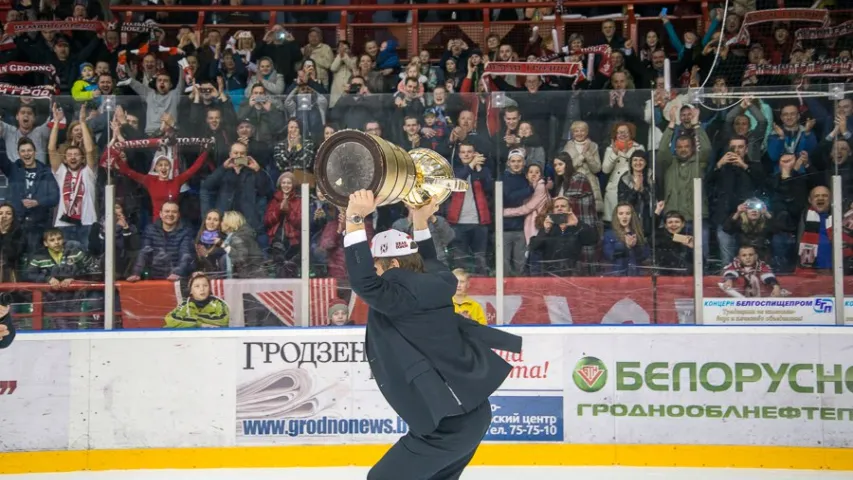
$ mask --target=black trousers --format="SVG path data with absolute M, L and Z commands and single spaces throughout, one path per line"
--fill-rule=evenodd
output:
M 492 416 L 490 403 L 486 401 L 474 410 L 462 415 L 444 418 L 439 424 L 435 431 L 425 435 L 421 435 L 410 432 L 399 440 L 368 473 L 367 480 L 457 480 L 474 455 L 490 425 Z

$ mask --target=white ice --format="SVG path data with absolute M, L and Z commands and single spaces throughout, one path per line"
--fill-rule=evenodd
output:
M 769 480 L 853 479 L 853 472 L 804 471 L 790 470 L 640 468 L 564 467 L 471 467 L 462 475 L 462 480 L 517 480 L 521 478 L 536 478 L 540 480 L 561 480 L 572 479 L 595 480 Z M 61 473 L 12 475 L 0 475 L 1 480 L 244 480 L 248 478 L 255 480 L 365 480 L 368 468 L 303 468 L 299 469 L 260 469 L 240 470 L 234 469 L 122 471 Z

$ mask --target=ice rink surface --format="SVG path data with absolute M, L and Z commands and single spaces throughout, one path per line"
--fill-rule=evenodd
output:
M 853 472 L 805 471 L 787 470 L 637 468 L 567 467 L 471 467 L 462 475 L 462 480 L 516 480 L 520 478 L 535 478 L 539 480 L 564 480 L 571 479 L 594 480 L 785 480 L 816 479 L 853 479 Z M 249 478 L 257 480 L 365 480 L 368 468 L 302 468 L 304 469 L 189 470 L 123 471 L 61 473 L 18 475 L 0 475 L 3 480 L 243 480 Z

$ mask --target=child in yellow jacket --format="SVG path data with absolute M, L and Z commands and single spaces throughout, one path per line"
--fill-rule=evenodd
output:
M 483 307 L 476 301 L 467 295 L 469 283 L 469 275 L 463 268 L 458 268 L 452 271 L 458 280 L 457 290 L 453 298 L 455 312 L 469 319 L 477 322 L 483 325 L 487 325 L 487 319 Z
M 72 95 L 75 101 L 82 103 L 88 102 L 99 96 L 99 92 L 94 67 L 91 63 L 85 62 L 80 65 L 80 78 L 76 80 L 72 87 Z

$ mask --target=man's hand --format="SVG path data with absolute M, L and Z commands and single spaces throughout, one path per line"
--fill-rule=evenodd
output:
M 55 289 L 59 288 L 60 284 L 60 281 L 57 279 L 52 277 L 48 280 L 48 284 L 49 284 L 51 288 Z
M 413 230 L 423 230 L 428 229 L 429 221 L 438 210 L 439 206 L 436 197 L 432 197 L 429 202 L 425 205 L 412 211 L 412 216 Z
M 373 192 L 368 190 L 362 189 L 351 194 L 349 200 L 346 211 L 347 218 L 357 215 L 362 217 L 366 217 L 375 211 L 377 204 L 381 202 L 375 198 Z
M 23 198 L 22 203 L 25 208 L 33 208 L 39 205 L 37 200 L 31 199 L 24 199 Z

